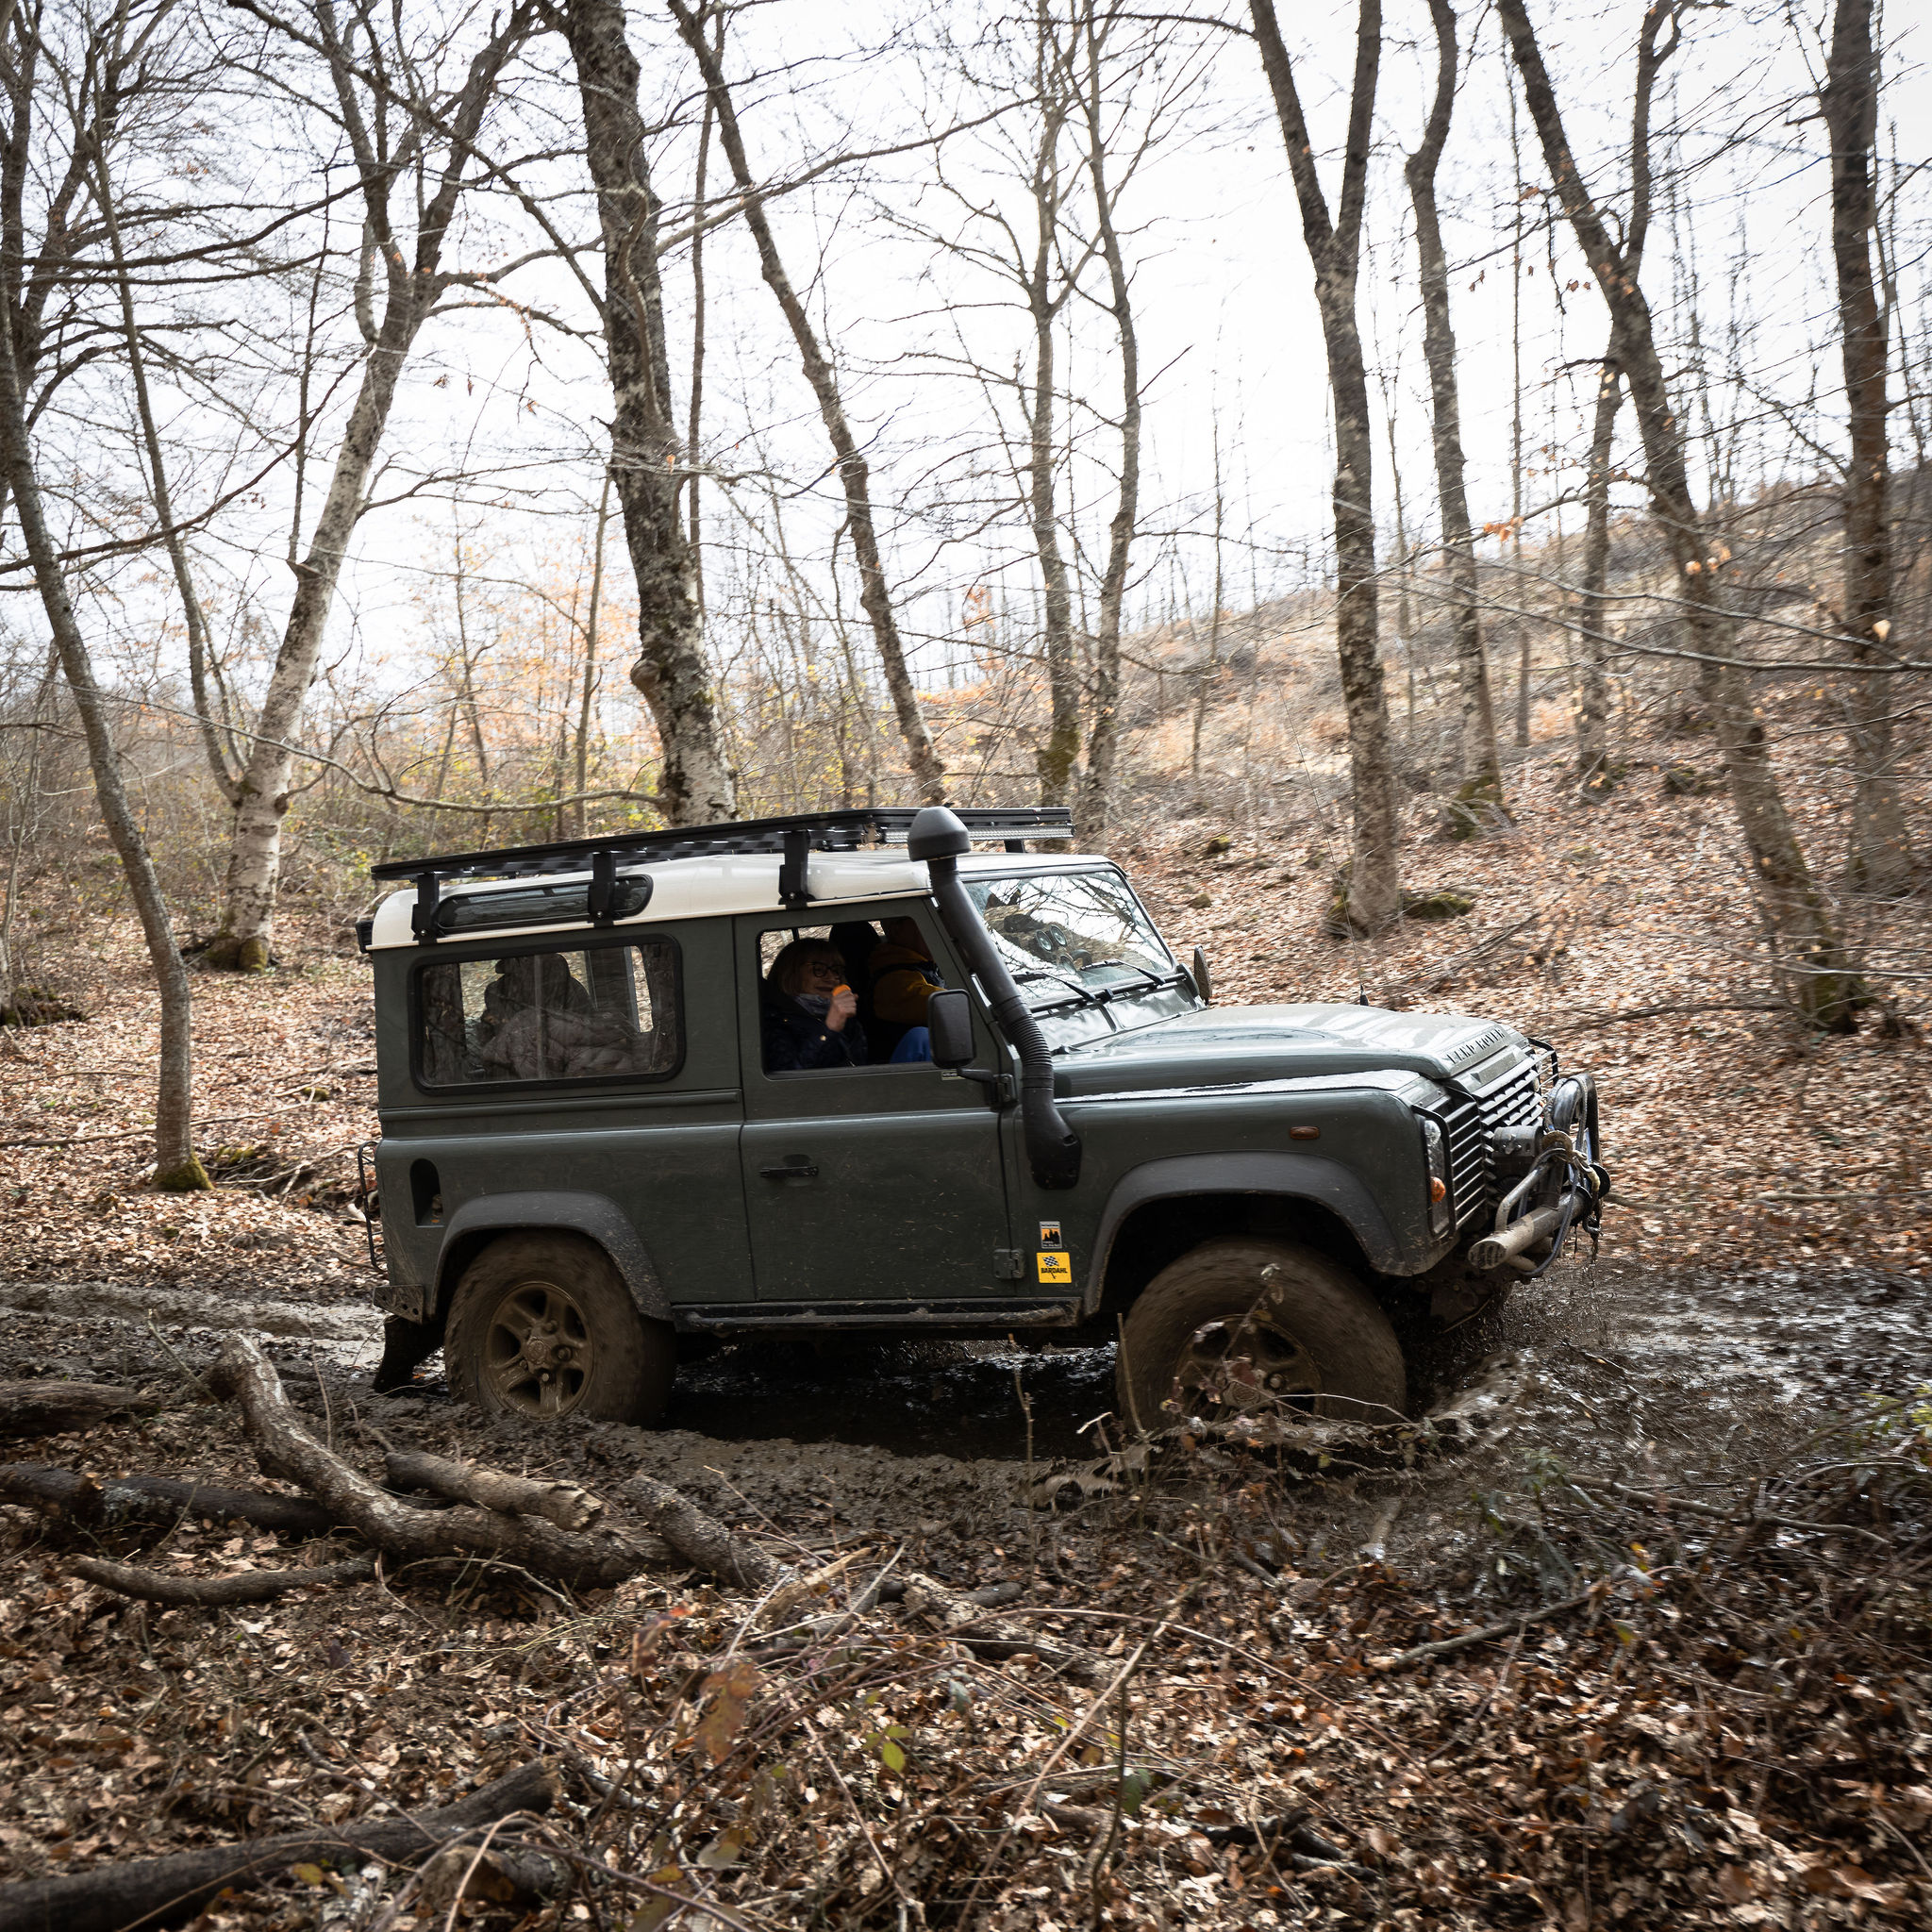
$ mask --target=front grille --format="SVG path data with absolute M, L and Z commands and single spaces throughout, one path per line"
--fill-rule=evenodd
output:
M 1490 1137 L 1501 1126 L 1537 1124 L 1541 1116 L 1537 1065 L 1531 1060 L 1478 1099 L 1459 1092 L 1441 1116 L 1447 1135 L 1451 1188 L 1457 1228 L 1496 1199 L 1496 1185 Z

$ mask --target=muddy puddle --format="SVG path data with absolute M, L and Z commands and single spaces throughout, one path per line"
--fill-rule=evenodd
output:
M 1415 1349 L 1412 1386 L 1418 1407 L 1441 1407 L 1505 1356 L 1519 1384 L 1507 1430 L 1524 1449 L 1583 1466 L 1638 1455 L 1717 1480 L 1738 1457 L 1762 1457 L 1874 1396 L 1932 1383 L 1932 1293 L 1917 1279 L 1854 1269 L 1787 1270 L 1730 1276 L 1568 1263 L 1494 1315 Z M 839 1341 L 824 1347 L 735 1346 L 681 1371 L 662 1433 L 668 1460 L 743 1464 L 727 1443 L 778 1466 L 832 1444 L 891 1457 L 1048 1463 L 1095 1455 L 1091 1423 L 1112 1411 L 1112 1347 Z M 254 1300 L 177 1284 L 0 1283 L 0 1374 L 142 1378 L 207 1361 L 227 1330 L 254 1330 L 289 1367 L 364 1391 L 380 1349 L 380 1320 L 374 1308 L 345 1298 Z M 414 1392 L 394 1401 L 439 1428 L 458 1423 L 433 1361 Z

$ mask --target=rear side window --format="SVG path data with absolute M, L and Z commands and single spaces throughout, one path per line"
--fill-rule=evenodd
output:
M 678 1068 L 681 1048 L 675 947 L 669 940 L 646 939 L 629 944 L 521 951 L 491 958 L 428 963 L 419 969 L 418 1010 L 420 1082 L 427 1088 L 457 1088 L 512 1083 L 666 1077 Z

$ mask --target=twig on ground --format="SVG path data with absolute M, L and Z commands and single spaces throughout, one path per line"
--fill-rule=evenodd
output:
M 375 1573 L 375 1557 L 368 1554 L 334 1564 L 307 1569 L 243 1572 L 210 1578 L 166 1573 L 89 1557 L 71 1558 L 68 1567 L 72 1574 L 125 1596 L 171 1605 L 223 1606 L 266 1602 L 298 1590 L 371 1579 Z
M 1597 1586 L 1583 1593 L 1457 1636 L 1423 1644 L 1388 1656 L 1367 1659 L 1369 1669 L 1388 1674 L 1505 1637 L 1537 1623 L 1544 1622 L 1590 1604 L 1600 1594 Z

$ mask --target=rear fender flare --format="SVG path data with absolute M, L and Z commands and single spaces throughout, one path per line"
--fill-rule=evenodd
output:
M 1382 1274 L 1403 1274 L 1409 1259 L 1380 1206 L 1356 1172 L 1329 1158 L 1285 1152 L 1263 1151 L 1176 1157 L 1149 1162 L 1128 1171 L 1113 1188 L 1101 1219 L 1084 1300 L 1084 1313 L 1099 1309 L 1115 1241 L 1121 1227 L 1134 1211 L 1153 1202 L 1193 1196 L 1238 1193 L 1306 1201 L 1330 1210 L 1353 1234 L 1370 1266 Z
M 436 1319 L 444 1319 L 461 1272 L 495 1233 L 566 1231 L 583 1236 L 601 1247 L 620 1274 L 640 1314 L 648 1320 L 669 1322 L 670 1307 L 663 1285 L 648 1252 L 627 1217 L 608 1197 L 582 1192 L 542 1191 L 498 1193 L 479 1197 L 461 1206 L 448 1223 L 434 1269 Z

